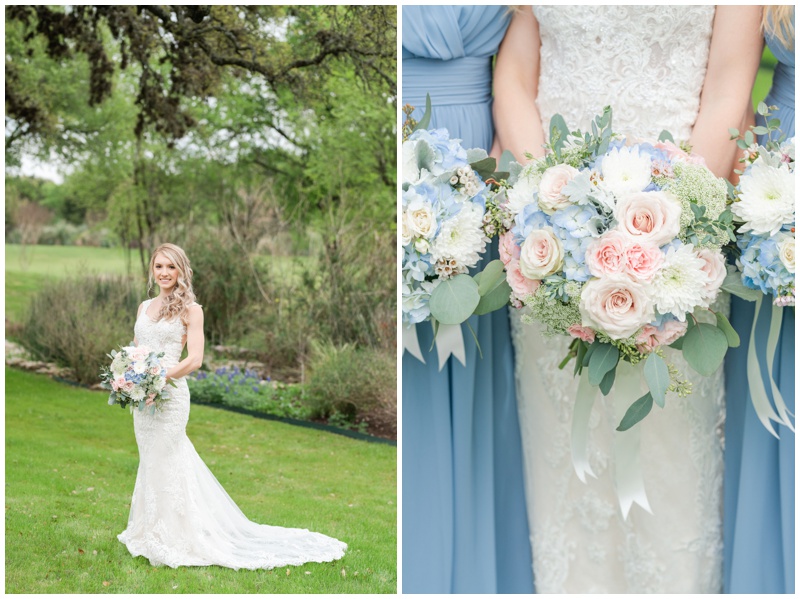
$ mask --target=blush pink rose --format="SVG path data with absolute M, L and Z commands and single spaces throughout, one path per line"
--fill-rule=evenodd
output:
M 520 253 L 520 248 L 514 241 L 514 235 L 510 232 L 506 232 L 499 236 L 499 256 L 503 264 L 507 266 L 512 259 L 519 259 Z
M 661 191 L 642 191 L 624 195 L 617 203 L 615 210 L 615 216 L 618 223 L 618 230 L 624 233 L 633 241 L 652 244 L 660 247 L 672 241 L 680 231 L 680 220 L 681 208 L 679 202 L 669 194 Z
M 561 164 L 549 168 L 544 172 L 539 184 L 538 200 L 539 206 L 546 214 L 552 214 L 557 210 L 565 207 L 570 204 L 569 198 L 563 195 L 563 188 L 579 174 L 578 169 L 565 164 Z
M 522 273 L 520 269 L 520 264 L 518 260 L 512 258 L 507 265 L 507 281 L 517 299 L 522 300 L 536 291 L 541 283 L 539 280 L 534 280 L 526 278 Z
M 705 286 L 704 291 L 704 300 L 702 306 L 707 308 L 717 297 L 722 284 L 727 274 L 725 262 L 721 252 L 706 248 L 698 250 L 697 254 L 704 262 L 702 269 L 708 276 L 708 281 Z
M 670 345 L 676 341 L 685 334 L 688 327 L 688 323 L 675 320 L 669 320 L 662 324 L 656 333 L 656 337 L 659 345 Z
M 704 158 L 698 155 L 688 153 L 673 143 L 668 141 L 661 141 L 654 144 L 654 148 L 664 151 L 670 160 L 679 160 L 687 163 L 703 165 L 705 166 L 705 162 Z
M 125 381 L 121 388 L 125 393 L 129 393 L 133 390 L 135 386 L 133 382 L 131 381 Z
M 124 386 L 126 382 L 124 378 L 125 377 L 118 377 L 112 381 L 112 388 L 116 391 L 118 391 Z
M 658 329 L 654 326 L 649 324 L 642 327 L 642 328 L 636 339 L 636 348 L 642 353 L 649 353 L 660 344 L 657 337 Z
M 638 280 L 648 281 L 652 281 L 655 275 L 664 263 L 664 256 L 657 246 L 647 244 L 633 243 L 626 248 L 623 270 L 625 273 Z
M 589 243 L 586 253 L 586 263 L 592 276 L 601 277 L 621 273 L 625 265 L 625 249 L 629 239 L 618 231 L 610 231 Z
M 613 339 L 624 339 L 631 336 L 655 317 L 654 306 L 646 286 L 623 275 L 618 275 L 591 280 L 585 284 L 581 292 L 580 309 L 583 326 L 604 332 Z
M 594 342 L 595 338 L 595 331 L 588 327 L 586 327 L 576 324 L 569 326 L 567 331 L 573 338 L 577 338 L 590 343 Z
M 562 244 L 549 227 L 532 231 L 521 247 L 519 260 L 521 273 L 528 279 L 542 279 L 560 270 L 562 266 L 564 255 Z

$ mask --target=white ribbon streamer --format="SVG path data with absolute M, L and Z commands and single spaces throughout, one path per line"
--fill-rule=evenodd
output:
M 755 310 L 748 349 L 747 362 L 747 375 L 752 404 L 761 423 L 774 437 L 780 438 L 771 425 L 770 419 L 781 422 L 781 420 L 773 409 L 767 396 L 755 347 L 755 339 L 758 317 L 761 309 L 763 296 L 760 295 L 755 301 Z M 767 355 L 767 363 L 771 365 L 771 360 L 774 359 L 774 350 L 771 357 Z
M 648 512 L 653 514 L 645 491 L 640 459 L 640 444 L 641 422 L 626 431 L 615 431 L 613 444 L 616 468 L 615 473 L 615 481 L 618 499 L 625 520 L 633 504 L 638 504 Z M 614 388 L 616 420 L 620 421 L 632 403 L 643 395 L 641 383 L 641 369 L 622 361 L 618 364 Z
M 417 335 L 416 324 L 411 324 L 403 326 L 402 337 L 402 341 L 403 349 L 408 352 L 424 364 L 426 363 L 421 350 L 418 337 Z
M 596 478 L 589 463 L 587 450 L 589 429 L 589 420 L 592 408 L 598 392 L 600 388 L 590 385 L 588 378 L 588 368 L 584 368 L 580 378 L 573 415 L 571 437 L 571 451 L 572 463 L 576 473 L 582 483 L 586 483 L 586 474 Z
M 774 360 L 781 329 L 784 307 L 772 305 L 770 328 L 767 343 L 767 373 L 771 386 L 773 394 L 773 401 L 779 417 L 779 422 L 783 424 L 793 432 L 795 430 L 790 418 L 791 412 L 788 410 L 778 386 L 775 381 L 773 373 Z
M 450 355 L 452 355 L 464 366 L 466 366 L 466 360 L 464 340 L 461 325 L 446 325 L 440 324 L 436 336 L 436 345 L 439 362 L 439 370 L 441 371 Z

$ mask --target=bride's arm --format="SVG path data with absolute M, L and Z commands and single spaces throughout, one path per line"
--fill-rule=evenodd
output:
M 137 323 L 145 302 L 141 302 L 137 310 L 137 318 L 136 316 Z M 135 335 L 134 334 L 133 343 L 134 346 L 138 346 L 138 341 Z
M 180 378 L 196 370 L 202 365 L 204 350 L 203 319 L 204 320 L 202 307 L 198 305 L 189 307 L 189 311 L 186 340 L 188 354 L 186 358 L 173 367 L 168 370 L 166 375 L 167 380 Z
M 495 126 L 496 141 L 502 150 L 510 150 L 518 161 L 526 163 L 525 152 L 529 152 L 537 158 L 543 155 L 544 133 L 541 126 L 541 119 L 535 102 L 538 92 L 540 49 L 539 27 L 529 5 L 516 12 L 500 46 L 497 57 L 494 78 L 494 101 L 493 110 Z
M 752 88 L 760 61 L 763 43 L 760 27 L 762 6 L 717 6 L 713 26 L 708 65 L 700 101 L 700 108 L 690 140 L 694 152 L 704 157 L 709 168 L 718 176 L 727 177 L 735 165 L 738 155 L 736 143 L 730 140 L 728 128 L 742 128 L 742 114 L 750 110 Z

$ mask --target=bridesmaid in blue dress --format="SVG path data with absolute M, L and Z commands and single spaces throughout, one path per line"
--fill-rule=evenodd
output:
M 430 352 L 432 332 L 429 322 L 416 325 L 425 365 L 406 352 L 402 365 L 402 540 L 402 589 L 404 593 L 524 593 L 533 591 L 530 545 L 523 489 L 521 446 L 515 399 L 514 363 L 506 308 L 469 321 L 478 338 L 483 357 L 479 357 L 472 335 L 464 325 L 466 367 L 451 357 L 440 372 L 436 351 Z M 489 150 L 494 139 L 491 110 L 492 60 L 511 18 L 506 6 L 403 6 L 402 103 L 418 107 L 412 117 L 421 118 L 428 92 L 433 103 L 431 128 L 444 127 L 467 148 L 477 147 Z M 490 257 L 497 258 L 496 243 Z
M 742 338 L 739 348 L 729 350 L 725 365 L 727 394 L 724 517 L 724 587 L 726 593 L 794 593 L 795 535 L 795 433 L 782 426 L 776 428 L 781 440 L 772 436 L 759 421 L 751 403 L 746 374 L 747 352 L 754 315 L 754 304 L 733 297 L 731 322 Z M 771 89 L 765 103 L 779 107 L 774 116 L 780 119 L 782 131 L 789 137 L 795 136 L 794 7 L 781 7 L 790 11 L 783 22 L 785 44 L 766 26 L 766 43 L 778 60 Z M 794 414 L 795 307 L 785 307 L 774 365 L 774 376 L 789 410 Z M 770 301 L 765 300 L 759 315 L 755 335 L 765 386 L 770 394 L 764 357 L 770 319 Z M 769 22 L 782 23 L 781 18 L 767 8 Z

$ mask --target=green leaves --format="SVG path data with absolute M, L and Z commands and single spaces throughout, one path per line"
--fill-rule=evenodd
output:
M 592 352 L 588 364 L 589 371 L 588 375 L 590 384 L 598 386 L 609 371 L 615 369 L 618 363 L 620 354 L 618 349 L 613 345 L 605 343 L 595 342 L 596 347 Z
M 653 403 L 653 399 L 650 393 L 648 393 L 633 403 L 628 409 L 616 430 L 621 432 L 629 429 L 648 415 L 652 408 Z
M 472 315 L 480 301 L 480 295 L 478 289 L 478 285 L 473 278 L 465 274 L 461 274 L 442 281 L 434 290 L 431 295 L 429 305 L 432 317 L 443 324 L 460 324 Z
M 430 94 L 426 94 L 425 110 L 422 117 L 414 128 L 414 131 L 419 130 L 426 129 L 429 127 L 431 118 L 431 101 Z
M 734 348 L 740 346 L 740 339 L 738 334 L 732 326 L 726 316 L 721 312 L 716 312 L 717 328 L 721 330 L 725 335 L 727 340 L 728 346 Z
M 651 397 L 660 407 L 664 408 L 666 392 L 669 385 L 669 370 L 663 358 L 655 353 L 651 353 L 645 361 L 643 369 L 645 379 L 648 385 Z
M 512 290 L 506 281 L 504 274 L 504 264 L 499 260 L 493 260 L 487 264 L 483 271 L 475 276 L 474 279 L 478 285 L 478 292 L 480 296 L 480 300 L 476 308 L 474 313 L 478 315 L 483 315 L 498 310 L 507 304 Z
M 470 165 L 475 172 L 484 180 L 488 179 L 495 173 L 496 165 L 496 160 L 491 157 L 487 157 L 472 163 Z
M 697 323 L 694 327 L 690 328 L 684 337 L 682 349 L 684 357 L 691 367 L 699 373 L 705 376 L 711 376 L 721 365 L 728 347 L 728 339 L 725 332 L 713 325 L 705 323 Z

